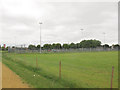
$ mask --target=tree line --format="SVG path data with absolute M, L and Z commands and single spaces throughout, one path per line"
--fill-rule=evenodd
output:
M 120 48 L 120 45 L 118 44 L 117 44 L 110 46 L 107 44 L 101 45 L 101 41 L 97 40 L 93 39 L 95 40 L 90 39 L 92 40 L 84 40 L 78 43 L 72 43 L 68 44 L 66 43 L 62 45 L 59 43 L 47 44 L 45 44 L 41 47 L 43 51 L 44 50 L 59 49 L 71 49 L 86 48 L 95 48 L 99 47 L 110 48 Z M 38 46 L 30 44 L 27 48 L 31 50 L 36 50 L 34 49 L 38 50 L 40 47 L 40 45 L 36 45 Z M 0 50 L 8 50 L 8 47 L 4 47 L 3 45 L 2 48 L 0 44 Z M 17 48 L 14 46 L 12 46 L 12 48 Z M 22 48 L 24 48 L 23 46 Z
M 101 45 L 101 41 L 97 40 L 93 39 L 95 40 L 90 39 L 92 40 L 84 40 L 79 43 L 75 43 L 65 44 L 61 45 L 60 43 L 46 44 L 42 45 L 44 46 L 40 48 L 47 50 L 56 49 L 71 49 L 84 48 L 93 48 L 102 47 L 109 48 L 113 47 L 108 45 L 108 44 Z M 35 49 L 39 49 L 40 47 L 40 45 L 38 45 L 36 46 L 31 44 L 31 45 L 28 46 L 28 49 L 32 49 L 30 50 Z M 113 45 L 114 48 L 120 47 L 117 43 L 116 45 Z

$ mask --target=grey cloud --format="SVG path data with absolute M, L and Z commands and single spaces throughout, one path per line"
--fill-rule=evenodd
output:
M 16 14 L 8 12 L 9 10 L 9 8 L 2 10 L 4 11 L 2 15 L 2 21 L 0 22 L 2 26 L 3 31 L 2 40 L 3 38 L 2 42 L 4 43 L 8 42 L 12 44 L 14 40 L 14 36 L 16 36 L 18 40 L 19 38 L 19 43 L 27 43 L 27 44 L 31 43 L 35 43 L 35 44 L 39 43 L 39 23 L 37 22 L 41 21 L 43 22 L 42 27 L 42 43 L 46 43 L 59 42 L 61 43 L 66 42 L 78 42 L 84 38 L 91 39 L 89 38 L 94 38 L 99 39 L 103 41 L 103 38 L 101 33 L 104 32 L 108 33 L 108 37 L 110 37 L 113 35 L 114 38 L 110 39 L 106 37 L 106 42 L 110 43 L 114 43 L 117 42 L 116 36 L 115 36 L 117 33 L 117 25 L 112 25 L 112 22 L 116 23 L 117 19 L 116 17 L 117 15 L 117 3 L 109 3 L 111 2 L 104 3 L 106 2 L 98 3 L 81 2 L 73 3 L 59 3 L 39 3 L 41 2 L 31 0 L 31 1 L 30 5 L 25 2 L 28 7 L 27 8 L 22 5 L 21 14 Z M 84 33 L 83 33 L 79 30 L 82 28 L 84 29 Z M 26 8 L 24 12 L 24 9 L 22 8 Z M 13 39 L 8 39 L 11 37 Z M 26 11 L 25 15 L 24 13 L 25 11 Z M 22 2 L 23 4 L 23 1 L 19 1 Z M 27 11 L 27 9 L 28 10 L 28 14 Z M 112 30 L 114 29 L 115 31 Z M 1 8 L 0 10 L 1 12 Z M 33 15 L 32 13 L 33 11 Z

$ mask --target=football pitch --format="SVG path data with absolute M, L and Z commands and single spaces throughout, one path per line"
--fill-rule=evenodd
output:
M 110 88 L 111 86 L 112 66 L 114 66 L 113 81 L 113 88 L 117 88 L 118 86 L 118 52 L 116 51 L 111 51 L 107 52 L 91 52 L 71 53 L 41 53 L 43 54 L 35 53 L 18 54 L 16 53 L 7 53 L 3 52 L 2 61 L 2 62 L 18 75 L 22 78 L 24 82 L 28 83 L 31 87 L 38 88 Z M 61 78 L 59 78 L 59 63 L 61 60 Z

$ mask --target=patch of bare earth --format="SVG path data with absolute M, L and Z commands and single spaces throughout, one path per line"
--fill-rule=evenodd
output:
M 23 83 L 19 76 L 17 75 L 7 67 L 3 64 L 2 65 L 2 88 L 29 88 L 29 86 L 27 84 Z

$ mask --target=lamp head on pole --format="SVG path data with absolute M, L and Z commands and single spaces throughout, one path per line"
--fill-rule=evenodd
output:
M 81 29 L 79 30 L 83 30 L 85 29 Z
M 104 35 L 107 33 L 103 32 Z
M 39 24 L 42 24 L 42 22 L 39 22 Z

